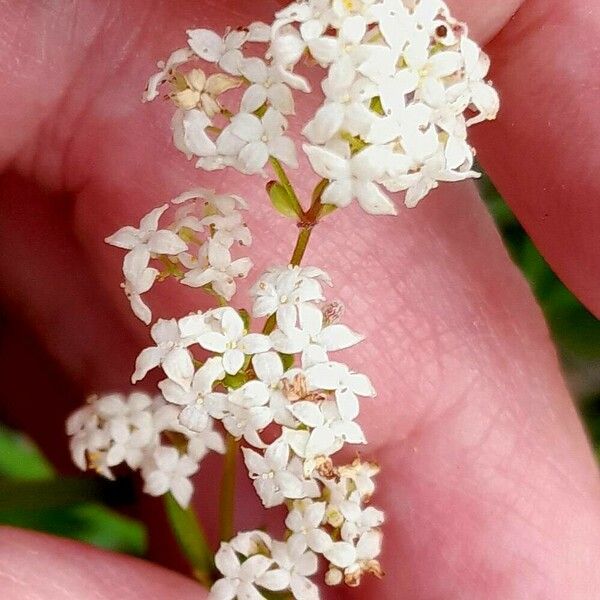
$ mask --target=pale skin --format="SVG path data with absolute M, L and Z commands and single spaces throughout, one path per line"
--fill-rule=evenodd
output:
M 600 483 L 591 450 L 564 383 L 547 329 L 528 287 L 510 261 L 472 184 L 445 185 L 413 211 L 402 210 L 397 218 L 369 218 L 356 207 L 337 212 L 315 231 L 305 262 L 327 268 L 336 283 L 336 295 L 347 304 L 346 322 L 368 336 L 350 355 L 378 388 L 378 398 L 363 403 L 362 421 L 370 442 L 367 453 L 383 466 L 376 501 L 388 515 L 383 563 L 388 575 L 361 588 L 330 592 L 329 598 L 435 599 L 590 598 L 600 587 Z M 184 28 L 201 25 L 218 29 L 269 17 L 275 3 L 197 2 L 23 2 L 0 1 L 0 153 L 2 213 L 0 224 L 0 290 L 12 319 L 5 327 L 2 348 L 10 351 L 0 366 L 7 391 L 3 419 L 30 431 L 54 459 L 65 461 L 67 443 L 59 423 L 87 391 L 122 388 L 129 379 L 135 355 L 146 343 L 146 330 L 132 318 L 119 286 L 119 253 L 103 245 L 103 237 L 197 183 L 241 191 L 240 176 L 204 176 L 168 145 L 169 108 L 162 102 L 143 107 L 137 99 L 156 61 L 184 43 Z M 457 16 L 469 21 L 473 35 L 492 55 L 492 77 L 504 103 L 498 121 L 472 132 L 479 158 L 557 273 L 595 314 L 600 314 L 600 211 L 596 210 L 600 129 L 598 112 L 600 7 L 595 0 L 449 1 Z M 6 600 L 82 598 L 202 598 L 204 592 L 194 582 L 150 564 L 32 533 L 0 529 L 0 588 Z M 260 178 L 244 182 L 243 194 L 252 206 L 248 219 L 256 240 L 251 256 L 260 267 L 289 258 L 295 228 L 270 212 Z M 209 305 L 194 292 L 174 301 L 168 285 L 154 296 L 155 315 L 170 316 Z M 197 479 L 196 506 L 209 520 L 215 517 L 214 461 L 209 461 Z M 248 484 L 242 485 L 237 529 L 261 526 L 266 520 Z M 154 560 L 176 567 L 174 553 L 159 525 L 153 538 Z M 306 198 L 317 178 L 295 175 L 297 191 Z M 142 508 L 145 516 L 161 511 L 158 502 Z M 298 100 L 300 117 L 311 109 Z

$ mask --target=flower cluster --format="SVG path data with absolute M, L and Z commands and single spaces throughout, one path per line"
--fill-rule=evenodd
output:
M 271 24 L 256 23 L 219 34 L 206 29 L 188 30 L 188 45 L 174 52 L 150 79 L 143 99 L 154 100 L 164 88 L 176 108 L 172 121 L 173 145 L 207 171 L 229 167 L 248 175 L 274 173 L 266 188 L 273 207 L 298 225 L 298 239 L 289 263 L 267 267 L 251 288 L 249 309 L 231 307 L 237 279 L 249 275 L 251 259 L 233 256 L 236 247 L 250 245 L 253 240 L 241 214 L 247 205 L 240 197 L 199 187 L 148 213 L 137 227 L 126 226 L 105 241 L 127 251 L 123 259 L 124 289 L 135 315 L 150 326 L 151 344 L 138 355 L 131 383 L 142 381 L 151 370 L 161 372 L 158 398 L 141 393 L 94 397 L 67 421 L 73 459 L 81 469 L 91 468 L 110 479 L 119 463 L 141 471 L 147 493 L 158 495 L 170 492 L 181 506 L 188 506 L 194 489 L 190 479 L 207 451 L 227 452 L 225 476 L 235 477 L 230 453 L 240 450 L 257 494 L 265 508 L 286 507 L 286 536 L 280 542 L 260 530 L 231 534 L 222 527 L 222 543 L 213 560 L 222 577 L 213 584 L 209 597 L 220 600 L 292 596 L 300 600 L 318 599 L 318 588 L 310 579 L 318 570 L 319 559 L 326 564 L 325 583 L 358 586 L 366 573 L 380 577 L 383 512 L 370 505 L 379 466 L 358 456 L 349 464 L 339 464 L 338 453 L 348 445 L 365 445 L 366 437 L 357 419 L 362 405 L 376 396 L 370 379 L 341 360 L 339 352 L 357 345 L 364 338 L 341 321 L 345 307 L 340 301 L 327 301 L 324 290 L 333 283 L 324 269 L 300 265 L 313 229 L 335 208 L 348 206 L 354 199 L 370 214 L 396 214 L 395 206 L 387 192 L 406 191 L 405 205 L 414 206 L 441 181 L 456 181 L 473 177 L 474 152 L 467 142 L 467 127 L 495 116 L 499 106 L 498 95 L 486 81 L 489 59 L 468 36 L 466 26 L 453 19 L 442 0 L 301 0 L 279 11 Z M 302 71 L 311 66 L 321 71 L 322 102 L 302 125 L 302 150 L 318 177 L 308 208 L 302 205 L 284 168 L 298 166 L 296 143 L 288 134 L 288 118 L 295 113 L 294 93 L 312 90 Z M 210 294 L 219 306 L 176 318 L 155 320 L 142 297 L 157 282 L 168 278 Z M 171 222 L 158 227 L 168 210 Z
M 159 220 L 169 208 L 169 203 L 153 210 L 140 221 L 139 227 L 126 226 L 104 240 L 109 244 L 128 250 L 123 263 L 124 282 L 123 287 L 135 315 L 145 323 L 150 325 L 152 312 L 140 296 L 149 291 L 157 279 L 175 276 L 185 285 L 192 287 L 202 287 L 227 300 L 231 299 L 236 290 L 236 278 L 243 278 L 247 276 L 252 266 L 251 260 L 245 256 L 232 261 L 231 250 L 234 244 L 249 246 L 252 241 L 250 232 L 244 223 L 240 210 L 248 207 L 240 197 L 232 195 L 219 195 L 208 189 L 199 188 L 185 193 L 172 200 L 173 204 L 178 206 L 173 223 L 163 229 L 159 229 Z M 149 265 L 152 260 L 161 270 Z
M 209 451 L 224 453 L 224 442 L 221 434 L 213 429 L 213 423 L 207 423 L 202 432 L 193 432 L 179 424 L 177 408 L 168 404 L 160 395 L 153 398 L 143 392 L 134 392 L 127 396 L 115 393 L 103 396 L 91 396 L 86 405 L 73 413 L 67 421 L 67 433 L 71 436 L 70 447 L 74 462 L 82 470 L 91 469 L 110 479 L 114 479 L 113 468 L 123 463 L 133 470 L 139 469 L 145 482 L 144 492 L 157 497 L 170 491 L 180 505 L 187 506 L 193 493 L 193 486 L 189 478 L 198 471 L 199 464 Z
M 496 116 L 499 106 L 498 93 L 485 81 L 490 60 L 469 37 L 466 25 L 453 19 L 442 0 L 312 0 L 295 2 L 277 13 L 271 26 L 260 23 L 227 32 L 224 37 L 206 29 L 188 30 L 188 48 L 176 51 L 149 82 L 145 99 L 156 98 L 158 85 L 169 81 L 170 96 L 178 108 L 172 122 L 175 145 L 189 157 L 197 156 L 197 166 L 210 170 L 232 167 L 246 174 L 261 173 L 271 157 L 291 167 L 297 167 L 295 143 L 285 134 L 288 127 L 286 116 L 294 113 L 293 92 L 311 92 L 307 78 L 295 72 L 300 62 L 318 65 L 326 72 L 321 84 L 324 100 L 301 130 L 308 143 L 302 146 L 315 172 L 328 182 L 321 201 L 343 208 L 356 199 L 365 211 L 376 214 L 395 214 L 395 207 L 387 192 L 406 191 L 405 204 L 412 208 L 441 181 L 456 181 L 479 176 L 473 170 L 474 152 L 467 142 L 467 127 Z M 245 89 L 240 98 L 231 98 L 239 104 L 238 112 L 225 107 L 219 97 L 239 85 Z M 207 77 L 199 68 L 182 71 L 197 59 L 224 71 Z M 247 43 L 262 47 L 260 56 L 243 54 Z

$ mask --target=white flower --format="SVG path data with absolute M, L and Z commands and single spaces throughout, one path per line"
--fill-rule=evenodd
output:
M 366 375 L 351 372 L 345 364 L 337 362 L 326 362 L 317 364 L 305 370 L 307 383 L 314 389 L 334 390 L 337 407 L 342 418 L 349 421 L 354 419 L 358 416 L 359 410 L 358 396 L 374 397 L 376 393 L 369 379 Z
M 212 121 L 203 110 L 196 109 L 186 110 L 178 109 L 174 114 L 171 123 L 171 127 L 173 134 L 173 142 L 176 148 L 186 155 L 189 159 L 194 155 L 200 157 L 214 157 L 217 153 L 216 145 L 207 132 L 207 128 L 212 127 Z
M 230 124 L 224 129 L 217 140 L 217 149 L 220 154 L 227 155 L 235 155 L 239 163 L 239 167 L 242 172 L 247 174 L 260 173 L 271 155 L 292 168 L 297 168 L 296 150 L 293 141 L 283 134 L 287 126 L 287 122 L 281 113 L 270 107 L 261 119 L 250 113 L 240 113 L 232 117 Z
M 144 450 L 155 440 L 155 434 L 152 414 L 150 410 L 152 400 L 147 394 L 136 392 L 127 397 L 117 394 L 109 394 L 98 399 L 95 404 L 95 409 L 100 418 L 104 421 L 104 427 L 112 439 L 106 457 L 107 466 L 112 467 L 124 462 L 132 469 L 137 469 L 140 465 L 144 455 Z
M 330 284 L 329 276 L 323 271 L 315 267 L 273 267 L 266 271 L 251 289 L 250 293 L 255 298 L 252 310 L 253 317 L 262 317 L 276 314 L 278 328 L 285 332 L 296 325 L 298 307 L 306 302 L 324 299 L 322 290 L 321 281 Z
M 272 566 L 274 560 L 258 553 L 252 556 L 246 556 L 243 562 L 239 559 L 239 546 L 234 538 L 231 543 L 222 542 L 220 547 L 215 556 L 215 566 L 225 576 L 212 586 L 209 597 L 213 600 L 231 600 L 235 598 L 246 600 L 259 600 L 264 597 L 258 592 L 255 586 L 256 581 Z
M 217 63 L 225 72 L 235 75 L 239 75 L 239 66 L 243 58 L 243 55 L 240 49 L 248 38 L 248 31 L 235 29 L 229 32 L 222 38 L 212 30 L 203 29 L 187 30 L 188 38 L 188 44 L 195 54 L 204 60 L 211 63 Z
M 248 448 L 243 448 L 244 459 L 255 488 L 264 506 L 268 508 L 282 504 L 287 499 L 302 498 L 303 486 L 301 480 L 287 470 L 290 457 L 289 446 L 281 441 L 276 441 L 268 447 L 262 455 Z
M 374 493 L 375 485 L 372 478 L 379 473 L 380 469 L 379 465 L 375 463 L 366 461 L 363 462 L 360 458 L 357 458 L 349 465 L 340 466 L 338 470 L 341 478 L 351 481 L 353 487 L 359 494 L 363 498 L 369 498 Z
M 141 298 L 141 294 L 148 292 L 153 285 L 159 273 L 159 270 L 149 267 L 144 267 L 137 273 L 133 274 L 132 280 L 126 279 L 122 286 L 124 290 L 125 294 L 129 301 L 133 312 L 139 319 L 147 325 L 149 325 L 152 319 L 152 315 L 151 311 Z
M 70 445 L 71 457 L 76 466 L 84 471 L 91 467 L 100 474 L 110 479 L 114 478 L 111 471 L 106 462 L 106 455 L 110 442 L 110 433 L 101 427 L 99 418 L 95 411 L 93 406 L 88 405 L 72 413 L 67 420 L 66 427 L 67 434 L 71 436 Z
M 267 387 L 269 395 L 269 407 L 273 415 L 273 419 L 276 423 L 290 427 L 294 427 L 296 422 L 288 409 L 289 401 L 282 392 L 281 383 L 284 373 L 283 365 L 280 356 L 275 352 L 264 352 L 253 356 L 252 361 L 253 368 L 258 379 Z
M 222 420 L 224 426 L 230 434 L 237 438 L 243 437 L 250 445 L 259 448 L 265 448 L 266 446 L 258 434 L 273 421 L 273 413 L 267 405 L 269 398 L 268 388 L 261 382 L 253 380 L 235 390 L 231 390 L 228 395 L 228 403 L 225 415 Z
M 291 510 L 286 518 L 286 526 L 292 533 L 290 539 L 294 538 L 300 540 L 313 551 L 321 554 L 332 545 L 331 536 L 321 527 L 324 521 L 326 504 L 323 502 L 309 502 L 295 503 L 295 507 Z
M 366 507 L 364 511 L 360 505 L 360 495 L 354 492 L 349 499 L 342 502 L 339 508 L 344 518 L 344 523 L 341 529 L 341 537 L 343 541 L 353 542 L 363 534 L 381 525 L 384 521 L 384 516 L 383 512 L 371 506 Z
M 381 552 L 382 533 L 377 530 L 371 530 L 362 534 L 353 550 L 352 562 L 348 565 L 339 563 L 347 563 L 351 554 L 346 547 L 342 549 L 340 545 L 346 542 L 337 542 L 340 546 L 329 556 L 326 555 L 329 560 L 338 567 L 345 567 L 344 574 L 344 580 L 347 585 L 354 587 L 360 584 L 361 576 L 365 573 L 372 573 L 378 577 L 382 577 L 383 573 L 377 558 Z
M 228 249 L 216 240 L 212 239 L 207 242 L 208 252 L 208 265 L 194 268 L 186 272 L 180 283 L 193 287 L 201 287 L 209 284 L 215 292 L 226 300 L 230 301 L 237 289 L 235 279 L 246 277 L 252 266 L 252 261 L 246 257 L 240 258 L 232 261 L 231 255 Z
M 328 361 L 327 352 L 344 349 L 353 346 L 364 338 L 345 325 L 341 324 L 325 325 L 323 313 L 320 308 L 310 302 L 306 302 L 299 307 L 299 328 L 293 328 L 285 332 L 276 329 L 270 336 L 275 350 L 289 354 L 302 353 L 303 368 L 319 362 Z
M 285 115 L 294 114 L 294 100 L 290 89 L 283 80 L 288 78 L 284 70 L 277 66 L 268 66 L 261 58 L 252 57 L 244 60 L 240 67 L 240 72 L 251 84 L 244 93 L 240 106 L 241 112 L 252 113 L 268 102 L 274 109 Z
M 189 479 L 198 469 L 197 463 L 188 456 L 179 454 L 178 450 L 172 447 L 160 446 L 153 452 L 151 460 L 144 467 L 142 471 L 145 482 L 144 491 L 153 496 L 159 496 L 171 492 L 176 501 L 184 508 L 188 506 L 193 492 L 193 486 Z
M 356 422 L 347 420 L 341 417 L 335 402 L 331 401 L 324 401 L 319 404 L 309 401 L 299 401 L 291 404 L 289 411 L 308 429 L 298 429 L 294 430 L 284 427 L 282 437 L 299 457 L 304 458 L 304 472 L 307 476 L 311 474 L 316 464 L 316 459 L 323 456 L 330 456 L 339 450 L 345 443 L 358 444 L 367 443 L 362 430 Z
M 243 318 L 232 308 L 226 307 L 219 310 L 220 327 L 218 331 L 207 332 L 198 336 L 198 343 L 205 349 L 222 355 L 223 367 L 228 374 L 235 375 L 243 367 L 245 356 L 267 351 L 272 347 L 269 337 L 265 335 L 252 333 L 246 333 Z
M 185 388 L 189 385 L 194 374 L 194 367 L 191 354 L 186 348 L 197 341 L 192 337 L 183 337 L 176 319 L 165 320 L 160 318 L 153 326 L 151 330 L 151 336 L 157 345 L 143 350 L 137 358 L 135 371 L 132 376 L 132 383 L 139 381 L 152 369 L 160 365 L 168 378 Z
M 273 541 L 271 550 L 272 558 L 276 565 L 275 569 L 267 570 L 256 579 L 257 584 L 269 590 L 278 591 L 289 589 L 296 600 L 318 600 L 319 594 L 317 586 L 307 578 L 317 573 L 318 566 L 316 554 L 306 549 L 306 545 L 301 539 L 290 539 L 285 542 Z
M 220 454 L 225 454 L 225 443 L 222 434 L 214 429 L 214 421 L 210 418 L 207 424 L 202 431 L 195 433 L 188 441 L 187 453 L 190 458 L 199 463 L 211 450 Z
M 222 379 L 225 375 L 220 357 L 210 357 L 196 372 L 191 383 L 188 387 L 183 387 L 169 379 L 161 381 L 158 385 L 167 401 L 176 404 L 185 406 L 179 416 L 180 423 L 192 431 L 201 432 L 209 425 L 209 417 L 221 418 L 223 416 L 224 404 L 218 395 L 211 393 L 215 381 Z
M 397 214 L 393 203 L 375 182 L 384 175 L 385 167 L 385 160 L 387 155 L 381 146 L 369 146 L 351 157 L 349 151 L 343 156 L 325 148 L 317 146 L 304 145 L 303 149 L 309 158 L 312 168 L 322 177 L 331 181 L 322 194 L 322 202 L 342 207 L 348 206 L 354 197 L 363 209 L 370 214 Z
M 173 256 L 185 251 L 187 247 L 184 241 L 173 232 L 168 230 L 158 230 L 159 219 L 168 208 L 168 203 L 154 209 L 140 220 L 139 228 L 125 226 L 112 235 L 105 239 L 105 243 L 131 251 L 125 257 L 123 269 L 128 280 L 135 280 L 135 275 L 143 273 L 143 267 L 147 266 L 152 254 Z
M 174 69 L 178 66 L 185 63 L 191 58 L 192 53 L 188 47 L 174 51 L 169 57 L 166 62 L 160 61 L 156 64 L 160 71 L 149 78 L 146 90 L 143 95 L 143 101 L 153 101 L 159 94 L 158 89 L 161 84 L 166 81 Z

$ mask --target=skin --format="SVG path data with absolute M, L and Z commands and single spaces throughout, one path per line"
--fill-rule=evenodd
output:
M 361 420 L 370 443 L 365 456 L 376 458 L 383 466 L 374 503 L 387 511 L 383 563 L 389 575 L 358 589 L 327 592 L 330 598 L 439 599 L 589 599 L 600 586 L 600 483 L 589 445 L 563 380 L 547 328 L 525 282 L 510 261 L 472 183 L 445 185 L 413 211 L 401 210 L 398 218 L 371 218 L 354 206 L 339 212 L 317 228 L 305 262 L 326 267 L 336 283 L 335 295 L 347 303 L 346 322 L 367 335 L 367 341 L 343 356 L 371 376 L 379 396 L 364 402 Z M 13 2 L 0 0 L 0 152 L 2 219 L 0 223 L 0 293 L 9 318 L 3 330 L 1 376 L 7 390 L 1 418 L 28 430 L 58 464 L 68 463 L 60 423 L 90 390 L 124 389 L 138 350 L 148 344 L 147 329 L 133 320 L 119 287 L 121 253 L 102 244 L 105 236 L 187 188 L 200 184 L 243 193 L 252 206 L 248 219 L 256 240 L 251 253 L 257 269 L 289 258 L 295 228 L 269 212 L 261 180 L 250 183 L 229 173 L 210 176 L 195 170 L 168 143 L 169 106 L 159 102 L 141 107 L 137 98 L 156 60 L 184 44 L 186 26 L 222 27 L 270 17 L 274 3 L 241 3 L 193 2 Z M 492 56 L 492 77 L 504 103 L 498 120 L 472 131 L 479 158 L 557 273 L 595 314 L 600 314 L 600 254 L 597 241 L 600 212 L 591 206 L 598 194 L 597 54 L 600 8 L 594 0 L 458 1 L 448 3 Z M 6 599 L 116 597 L 127 599 L 204 597 L 195 584 L 149 564 L 45 536 L 5 529 L 0 530 L 0 586 Z M 193 291 L 174 300 L 169 285 L 158 288 L 152 300 L 155 316 L 173 316 L 208 305 Z M 157 561 L 177 568 L 176 555 L 156 518 L 159 503 L 141 504 L 139 515 L 152 514 L 152 553 Z M 208 461 L 197 478 L 198 510 L 212 520 L 218 461 Z M 247 483 L 241 483 L 237 528 L 253 528 L 267 522 Z M 316 180 L 296 175 L 297 189 L 306 198 Z M 311 109 L 310 100 L 297 110 L 302 118 Z

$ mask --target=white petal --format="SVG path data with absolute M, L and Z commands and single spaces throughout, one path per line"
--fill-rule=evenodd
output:
M 164 358 L 162 362 L 162 367 L 168 378 L 185 387 L 190 384 L 194 374 L 194 366 L 189 352 L 182 348 L 173 348 Z
M 332 180 L 350 178 L 350 166 L 348 160 L 341 156 L 321 147 L 304 144 L 303 149 L 316 173 L 324 178 Z
M 209 62 L 217 62 L 223 51 L 223 42 L 221 37 L 213 31 L 205 29 L 187 30 L 188 38 L 188 43 L 192 50 L 200 57 Z
M 227 347 L 227 341 L 226 337 L 222 334 L 217 332 L 207 332 L 197 336 L 198 344 L 207 350 L 218 353 L 224 353 Z
M 286 589 L 290 582 L 290 574 L 284 569 L 273 569 L 266 572 L 255 580 L 256 584 L 269 590 L 274 591 L 278 591 Z
M 269 155 L 269 151 L 267 145 L 262 141 L 255 141 L 247 144 L 239 153 L 239 159 L 245 173 L 250 174 L 259 173 L 268 161 Z
M 355 332 L 345 325 L 341 324 L 333 324 L 324 328 L 318 337 L 319 343 L 328 351 L 334 351 L 348 348 L 358 343 L 364 339 L 363 336 Z
M 113 246 L 125 249 L 132 249 L 139 244 L 139 230 L 131 226 L 127 226 L 120 229 L 115 233 L 104 239 L 105 242 Z
M 268 386 L 280 380 L 283 374 L 283 367 L 280 356 L 275 352 L 266 352 L 258 354 L 253 357 L 252 362 L 254 370 L 258 378 L 262 381 L 264 381 Z
M 319 108 L 315 114 L 314 118 L 305 126 L 302 132 L 312 144 L 324 144 L 330 140 L 340 129 L 343 123 L 345 114 L 342 105 L 338 103 L 327 103 Z
M 245 358 L 243 352 L 237 349 L 232 349 L 230 350 L 226 350 L 223 356 L 223 367 L 226 372 L 231 375 L 235 375 L 242 368 Z
M 358 399 L 354 393 L 347 389 L 337 390 L 335 394 L 337 406 L 341 417 L 346 421 L 350 421 L 356 418 L 359 413 L 359 404 Z
M 151 252 L 159 254 L 174 255 L 187 251 L 187 245 L 178 235 L 171 231 L 161 230 L 152 234 L 148 242 L 148 248 Z
M 135 370 L 132 376 L 132 384 L 144 378 L 149 371 L 159 365 L 163 355 L 162 350 L 156 347 L 151 347 L 143 350 L 139 355 L 136 360 Z
M 336 542 L 324 552 L 324 556 L 333 564 L 338 567 L 345 568 L 355 562 L 356 554 L 354 546 L 347 542 Z
M 171 486 L 171 492 L 178 503 L 182 508 L 187 508 L 190 502 L 193 492 L 193 486 L 189 479 L 182 477 L 177 477 Z
M 335 444 L 335 437 L 332 431 L 326 427 L 319 427 L 314 429 L 310 435 L 305 450 L 307 457 L 313 457 L 323 455 L 328 455 Z
M 263 105 L 267 98 L 266 90 L 262 85 L 256 84 L 252 84 L 245 92 L 241 101 L 240 110 L 244 112 L 253 112 Z
M 397 213 L 394 203 L 390 199 L 381 189 L 378 185 L 372 182 L 357 182 L 354 186 L 356 197 L 360 205 L 367 213 L 375 215 L 396 215 Z
M 239 349 L 246 354 L 251 355 L 266 352 L 272 348 L 270 337 L 262 334 L 252 333 L 244 336 L 238 345 Z
M 323 324 L 323 314 L 320 308 L 314 304 L 307 302 L 299 307 L 299 321 L 301 329 L 306 332 L 312 337 L 316 336 L 321 332 Z
M 308 401 L 299 401 L 292 404 L 289 409 L 292 414 L 300 421 L 310 427 L 317 427 L 322 425 L 324 420 L 322 412 L 315 403 Z

